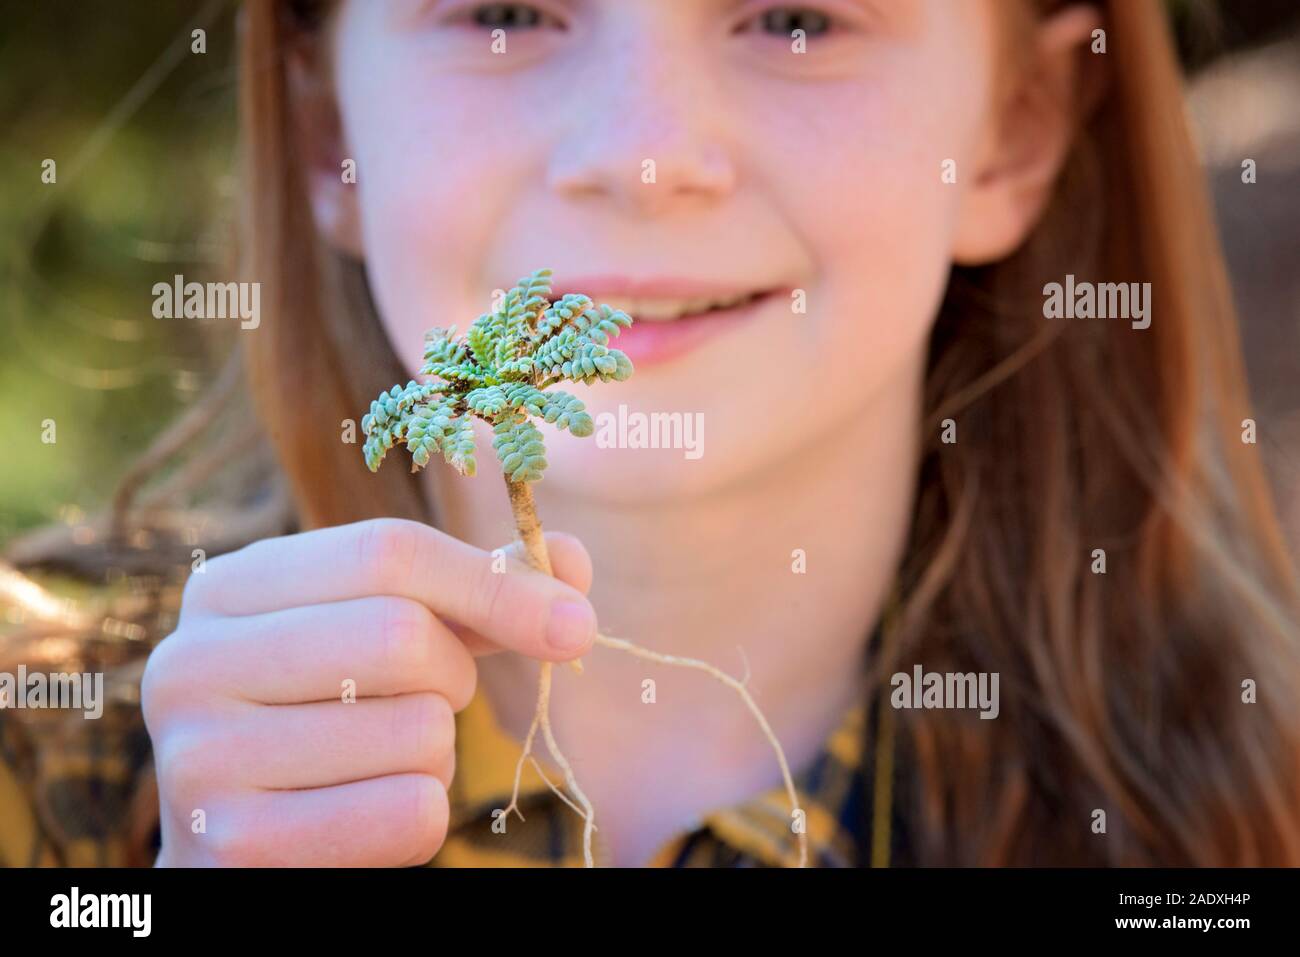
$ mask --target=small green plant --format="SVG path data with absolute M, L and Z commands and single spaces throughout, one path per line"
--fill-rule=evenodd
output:
M 541 269 L 521 279 L 490 312 L 480 315 L 459 338 L 454 327 L 432 329 L 427 335 L 421 376 L 434 377 L 428 382 L 411 381 L 379 395 L 362 421 L 365 461 L 376 472 L 388 451 L 400 443 L 411 453 L 413 472 L 425 467 L 437 452 L 462 475 L 472 476 L 477 472 L 474 417 L 492 426 L 494 448 L 501 465 L 516 527 L 530 567 L 549 575 L 553 573 L 531 489 L 547 467 L 543 435 L 531 419 L 539 419 L 577 437 L 591 436 L 595 425 L 580 399 L 552 387 L 561 382 L 623 381 L 633 373 L 632 363 L 622 352 L 609 346 L 610 339 L 634 321 L 626 313 L 595 303 L 585 295 L 570 293 L 551 303 L 550 269 Z M 584 816 L 584 860 L 593 867 L 591 843 L 595 813 L 555 740 L 549 718 L 552 664 L 542 661 L 536 711 L 516 767 L 512 799 L 501 818 L 513 811 L 523 820 L 517 804 L 521 773 L 539 729 L 578 804 L 547 780 L 562 800 Z M 597 644 L 659 663 L 705 671 L 740 694 L 776 752 L 789 798 L 799 847 L 799 866 L 807 864 L 807 839 L 791 774 L 780 744 L 744 684 L 704 661 L 651 651 L 619 638 L 599 634 Z M 570 662 L 581 673 L 580 661 Z
M 544 268 L 520 280 L 502 299 L 497 308 L 473 321 L 464 337 L 455 336 L 455 327 L 433 330 L 427 335 L 422 374 L 442 380 L 422 385 L 413 380 L 378 397 L 363 420 L 365 462 L 375 472 L 389 449 L 399 441 L 405 444 L 418 470 L 440 449 L 446 461 L 464 475 L 476 474 L 475 445 L 471 419 L 478 417 L 493 427 L 495 448 L 509 482 L 536 482 L 547 465 L 542 435 L 529 418 L 538 418 L 576 436 L 591 436 L 594 424 L 580 399 L 551 387 L 562 381 L 589 382 L 628 379 L 634 368 L 625 354 L 609 347 L 610 338 L 633 323 L 628 315 L 580 294 L 567 294 L 554 303 L 548 302 L 551 271 Z

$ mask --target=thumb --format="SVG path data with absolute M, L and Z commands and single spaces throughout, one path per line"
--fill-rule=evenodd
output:
M 593 577 L 593 567 L 589 553 L 577 537 L 563 532 L 546 532 L 544 537 L 555 577 L 585 594 L 589 591 Z M 509 559 L 526 562 L 525 552 L 522 543 L 517 540 L 504 549 Z
M 551 532 L 544 535 L 553 571 L 556 578 L 585 594 L 589 590 L 592 580 L 592 565 L 590 557 L 582 543 L 574 536 L 559 532 Z M 446 624 L 475 656 L 497 653 L 503 648 L 469 628 L 456 622 L 447 620 Z M 527 574 L 533 570 L 527 565 L 522 543 L 517 540 L 501 550 L 509 562 L 517 564 L 518 573 Z

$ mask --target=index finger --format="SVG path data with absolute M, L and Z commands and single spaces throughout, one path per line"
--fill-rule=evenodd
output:
M 586 653 L 596 634 L 596 613 L 584 595 L 573 587 L 512 560 L 494 560 L 493 555 L 422 523 L 399 519 L 377 519 L 260 541 L 209 561 L 203 571 L 190 575 L 181 614 L 256 615 L 293 607 L 343 601 L 378 595 L 405 597 L 425 604 L 434 614 L 461 623 L 501 647 L 543 660 L 564 661 Z

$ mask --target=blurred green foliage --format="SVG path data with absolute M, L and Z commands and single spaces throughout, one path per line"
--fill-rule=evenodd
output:
M 105 503 L 117 475 L 209 377 L 211 343 L 196 324 L 154 319 L 151 287 L 178 272 L 202 280 L 231 268 L 230 218 L 234 151 L 233 3 L 154 1 L 0 2 L 0 129 L 0 331 L 0 543 L 18 530 L 68 515 L 70 502 L 87 513 Z M 201 15 L 209 18 L 204 55 L 191 52 L 191 34 Z M 42 183 L 44 160 L 56 161 L 56 182 Z M 55 443 L 42 442 L 45 421 L 55 421 Z

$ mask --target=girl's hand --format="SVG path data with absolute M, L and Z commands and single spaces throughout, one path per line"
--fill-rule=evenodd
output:
M 510 557 L 507 572 L 495 571 L 493 555 L 417 522 L 383 519 L 266 540 L 210 561 L 187 582 L 177 630 L 160 643 L 148 661 L 142 684 L 143 711 L 155 754 L 161 806 L 162 846 L 157 865 L 312 866 L 394 866 L 423 864 L 441 848 L 449 822 L 447 791 L 455 771 L 454 713 L 469 704 L 477 685 L 475 656 L 508 649 L 539 659 L 562 662 L 586 653 L 596 634 L 595 612 L 584 596 L 592 578 L 589 556 L 577 539 L 556 533 L 547 537 L 557 581 Z

